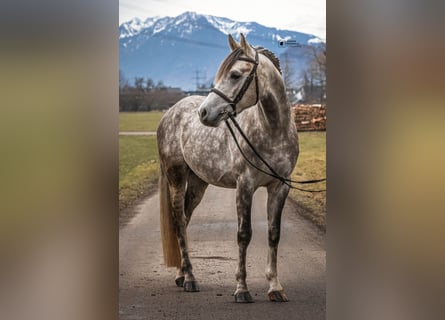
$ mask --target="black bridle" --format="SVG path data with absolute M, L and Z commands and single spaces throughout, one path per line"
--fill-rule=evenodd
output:
M 308 184 L 321 182 L 326 180 L 327 178 L 302 181 L 297 181 L 286 178 L 277 173 L 267 161 L 261 156 L 242 130 L 235 118 L 236 116 L 236 106 L 243 97 L 252 82 L 253 78 L 255 78 L 256 101 L 250 106 L 257 105 L 259 98 L 259 89 L 258 85 L 257 68 L 259 63 L 258 52 L 255 48 L 255 59 L 248 57 L 239 57 L 238 60 L 246 61 L 254 64 L 253 67 L 247 78 L 245 80 L 240 90 L 233 100 L 221 91 L 219 89 L 213 88 L 209 91 L 216 94 L 225 100 L 232 108 L 232 112 L 228 112 L 228 116 L 250 148 L 259 160 L 267 167 L 269 171 L 264 170 L 253 163 L 246 155 L 243 151 L 232 128 L 227 119 L 225 122 L 239 150 L 246 161 L 252 166 L 261 172 L 274 178 L 279 180 L 284 184 L 291 188 L 307 192 L 322 192 L 327 190 L 309 190 L 296 187 L 291 184 L 293 183 Z
M 225 94 L 217 88 L 213 88 L 209 91 L 216 94 L 225 100 L 232 108 L 232 115 L 236 116 L 236 106 L 240 100 L 241 100 L 248 89 L 254 77 L 255 78 L 256 98 L 255 102 L 252 106 L 258 103 L 259 97 L 258 78 L 256 73 L 259 61 L 258 56 L 258 52 L 259 51 L 255 50 L 255 59 L 248 57 L 240 57 L 237 59 L 248 62 L 253 63 L 253 67 L 251 71 L 245 80 L 240 90 L 233 100 L 231 99 Z

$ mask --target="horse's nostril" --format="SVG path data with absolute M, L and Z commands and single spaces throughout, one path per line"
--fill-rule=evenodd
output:
M 200 114 L 201 119 L 205 119 L 207 115 L 207 112 L 205 108 L 202 108 Z

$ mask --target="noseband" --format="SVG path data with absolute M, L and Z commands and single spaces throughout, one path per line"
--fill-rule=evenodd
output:
M 252 106 L 258 103 L 259 98 L 258 79 L 256 71 L 259 63 L 258 58 L 258 53 L 255 49 L 255 59 L 247 57 L 240 57 L 237 59 L 248 62 L 253 63 L 253 67 L 250 73 L 244 82 L 240 90 L 236 96 L 232 101 L 228 96 L 218 89 L 213 88 L 209 91 L 216 94 L 225 100 L 231 106 L 233 110 L 230 115 L 236 116 L 236 107 L 237 103 L 241 100 L 246 92 L 252 81 L 255 77 L 256 99 L 255 103 Z

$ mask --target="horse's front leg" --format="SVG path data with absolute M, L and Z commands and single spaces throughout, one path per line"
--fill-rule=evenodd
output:
M 270 286 L 268 292 L 269 300 L 277 302 L 287 302 L 288 300 L 278 279 L 277 270 L 277 251 L 280 238 L 281 220 L 282 211 L 289 191 L 289 187 L 281 182 L 276 182 L 269 186 L 268 187 L 267 216 L 268 214 L 268 239 L 269 249 L 267 259 L 266 276 Z
M 247 273 L 246 272 L 246 260 L 247 248 L 250 242 L 252 234 L 251 221 L 251 208 L 254 189 L 246 184 L 238 183 L 236 198 L 238 222 L 238 227 L 237 240 L 239 248 L 239 259 L 238 268 L 236 273 L 237 287 L 235 293 L 234 292 L 235 301 L 241 303 L 247 303 L 254 302 L 248 290 L 246 280 Z

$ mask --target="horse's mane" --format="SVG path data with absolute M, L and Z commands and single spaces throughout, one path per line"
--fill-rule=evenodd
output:
M 258 51 L 258 53 L 262 54 L 268 58 L 273 64 L 279 72 L 281 75 L 282 73 L 279 60 L 274 54 L 274 53 L 264 47 L 258 46 L 254 48 Z
M 233 50 L 222 63 L 215 78 L 217 82 L 233 65 L 243 53 L 243 50 L 240 48 L 236 48 L 238 49 Z M 282 73 L 279 60 L 272 52 L 265 48 L 260 46 L 258 46 L 254 48 L 256 50 L 261 54 L 268 58 L 273 64 L 279 72 L 281 75 Z

